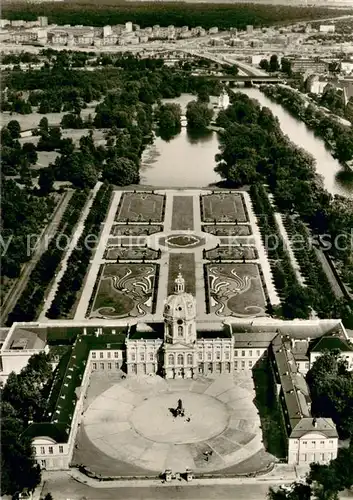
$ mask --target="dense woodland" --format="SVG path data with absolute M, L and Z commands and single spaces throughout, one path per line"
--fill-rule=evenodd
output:
M 238 4 L 215 4 L 211 3 L 193 4 L 174 2 L 159 3 L 151 2 L 123 2 L 115 0 L 105 0 L 101 3 L 85 0 L 73 3 L 47 4 L 9 3 L 4 5 L 2 11 L 2 17 L 6 19 L 13 19 L 36 20 L 38 15 L 48 16 L 49 23 L 61 24 L 101 26 L 121 24 L 130 21 L 143 27 L 156 25 L 165 26 L 171 25 L 178 26 L 187 25 L 191 27 L 201 26 L 207 29 L 216 25 L 221 29 L 235 28 L 244 29 L 246 25 L 263 26 L 301 21 L 308 21 L 325 17 L 329 18 L 341 15 L 345 12 L 341 10 L 322 8 L 310 8 L 280 5 Z
M 2 148 L 2 168 L 4 193 L 2 219 L 4 242 L 10 241 L 10 249 L 3 258 L 2 281 L 19 277 L 23 264 L 32 257 L 27 251 L 27 235 L 38 234 L 53 212 L 55 204 L 54 185 L 56 181 L 71 182 L 74 188 L 84 190 L 92 188 L 98 179 L 121 186 L 139 183 L 140 158 L 145 147 L 151 142 L 154 130 L 167 139 L 179 132 L 181 111 L 177 106 L 160 104 L 162 98 L 179 96 L 186 91 L 201 97 L 219 93 L 221 89 L 219 82 L 191 76 L 191 67 L 168 68 L 160 59 L 138 59 L 129 54 L 97 59 L 102 66 L 99 71 L 85 71 L 72 67 L 73 63 L 85 65 L 90 57 L 88 53 L 80 54 L 79 60 L 74 52 L 57 52 L 46 48 L 40 55 L 47 62 L 43 68 L 26 71 L 15 69 L 5 76 L 7 91 L 3 94 L 2 109 L 30 113 L 36 110 L 43 115 L 38 127 L 33 132 L 38 142 L 19 143 L 21 127 L 17 120 L 12 120 L 1 130 Z M 33 272 L 29 283 L 8 320 L 9 325 L 16 320 L 34 320 L 38 312 L 38 308 L 60 260 L 60 254 L 50 247 L 43 255 Z M 53 151 L 58 153 L 57 159 L 46 168 L 38 170 L 34 169 L 40 151 Z M 86 129 L 77 144 L 70 138 L 63 138 L 62 129 Z M 60 127 L 51 127 L 45 114 L 51 112 L 65 112 Z M 205 105 L 198 103 L 192 115 L 195 122 L 204 124 Z M 92 101 L 96 102 L 95 117 L 81 118 L 81 111 Z M 104 130 L 105 145 L 96 145 L 94 138 L 95 128 Z M 71 216 L 72 224 L 64 226 L 65 234 L 70 234 L 77 222 Z M 16 180 L 9 180 L 9 176 L 16 176 Z M 38 187 L 33 182 L 37 177 Z M 56 258 L 50 258 L 53 251 Z M 83 205 L 79 207 L 77 218 Z
M 45 412 L 48 394 L 53 381 L 53 375 L 49 356 L 41 352 L 31 357 L 28 363 L 19 374 L 11 373 L 4 388 L 0 388 L 1 394 L 1 442 L 2 446 L 1 461 L 1 495 L 12 494 L 25 488 L 32 490 L 39 484 L 41 477 L 40 467 L 36 465 L 31 439 L 23 434 L 31 421 L 40 421 Z
M 318 235 L 323 234 L 331 236 L 329 250 L 340 266 L 345 280 L 353 287 L 352 251 L 350 241 L 350 233 L 353 226 L 353 216 L 352 201 L 347 198 L 331 196 L 319 183 L 315 171 L 315 162 L 312 156 L 289 141 L 281 132 L 278 121 L 269 110 L 243 94 L 237 92 L 232 99 L 232 105 L 225 111 L 220 112 L 217 118 L 217 124 L 225 129 L 220 135 L 220 153 L 215 157 L 218 164 L 215 170 L 232 186 L 252 185 L 254 191 L 256 184 L 265 182 L 274 196 L 277 209 L 285 214 L 300 216 L 301 220 L 310 226 L 312 233 Z M 307 279 L 308 287 L 295 287 L 294 292 L 284 304 L 299 304 L 305 317 L 309 313 L 308 305 L 321 317 L 342 317 L 347 325 L 352 323 L 351 303 L 344 299 L 334 300 L 325 276 L 311 259 L 310 253 L 300 257 L 302 276 Z M 291 271 L 285 268 L 280 260 L 274 259 L 276 263 L 275 279 L 281 296 L 286 287 L 283 275 L 287 275 L 287 281 L 292 282 Z M 262 202 L 261 209 L 257 212 L 265 216 L 259 219 L 265 234 L 276 234 L 275 226 L 271 225 L 270 213 L 265 209 L 269 202 Z M 339 234 L 348 244 L 337 247 L 334 243 Z M 254 196 L 255 210 L 260 191 L 264 188 L 258 187 Z M 288 317 L 288 313 L 283 308 L 281 313 Z M 321 293 L 324 288 L 329 295 Z M 260 198 L 264 199 L 264 195 L 260 193 Z

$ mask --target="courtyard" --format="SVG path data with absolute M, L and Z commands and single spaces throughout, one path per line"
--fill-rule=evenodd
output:
M 90 317 L 111 318 L 117 318 L 130 316 L 134 317 L 152 313 L 153 306 L 157 266 L 156 264 L 131 264 L 133 263 L 119 264 L 105 264 L 101 274 L 98 278 L 98 284 L 91 311 Z
M 251 371 L 228 373 L 213 379 L 201 377 L 195 380 L 166 380 L 157 376 L 144 376 L 120 378 L 118 374 L 107 384 L 107 375 L 94 373 L 87 394 L 87 403 L 77 441 L 74 462 L 80 464 L 80 457 L 84 457 L 86 466 L 99 474 L 100 463 L 106 463 L 105 473 L 111 475 L 160 473 L 169 468 L 176 472 L 189 468 L 196 472 L 208 472 L 226 469 L 235 473 L 246 463 L 247 470 L 258 470 L 261 455 L 261 468 L 267 465 L 274 459 L 264 451 L 259 417 L 254 402 L 254 388 Z M 185 412 L 183 417 L 174 417 L 169 409 L 176 407 L 180 398 Z

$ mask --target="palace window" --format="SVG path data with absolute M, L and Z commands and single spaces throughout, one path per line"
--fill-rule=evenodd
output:
M 226 365 L 228 373 L 230 373 L 231 369 L 231 365 L 232 364 L 228 363 Z
M 93 370 L 96 370 L 97 368 L 97 364 L 95 361 L 93 364 Z
M 188 365 L 192 365 L 193 363 L 193 358 L 192 354 L 188 354 L 187 357 L 187 363 Z
M 178 354 L 177 359 L 177 364 L 179 365 L 183 365 L 184 363 L 184 358 L 182 354 Z
M 114 358 L 118 358 L 119 357 L 119 353 L 118 352 L 114 352 Z
M 115 368 L 118 369 L 119 369 L 119 364 L 117 361 L 115 364 Z
M 100 369 L 103 370 L 104 370 L 104 363 L 100 363 Z
M 230 355 L 229 351 L 226 351 L 225 354 L 225 359 L 228 360 L 230 359 Z
M 203 358 L 202 353 L 203 352 L 199 352 L 198 354 L 198 358 L 201 362 Z
M 131 360 L 134 361 L 136 360 L 136 356 L 135 353 L 131 353 Z
M 178 328 L 178 336 L 181 337 L 183 336 L 183 326 L 179 325 Z
M 64 451 L 64 449 L 62 445 L 59 445 L 59 453 L 63 453 Z
M 261 354 L 259 349 L 258 351 L 257 349 L 256 353 L 257 357 L 260 357 Z
M 210 360 L 212 359 L 212 354 L 213 353 L 209 352 L 207 354 L 207 359 Z
M 111 358 L 111 353 L 109 350 L 107 353 L 107 357 L 108 359 Z
M 234 356 L 237 357 L 238 356 L 238 352 L 236 349 L 234 352 Z
M 170 365 L 174 365 L 174 356 L 173 354 L 169 354 L 168 359 L 168 364 Z
M 149 355 L 150 362 L 151 361 L 155 360 L 154 359 L 154 354 L 152 351 Z
M 111 370 L 112 368 L 112 363 L 109 362 L 108 365 L 108 369 Z
M 249 364 L 249 368 L 251 368 L 253 364 L 254 363 L 250 360 L 248 364 Z
M 102 352 L 100 352 L 100 358 L 102 359 L 104 357 L 104 353 Z
M 234 361 L 234 369 L 237 369 L 238 367 L 238 361 L 236 361 L 238 360 Z
M 249 350 L 249 357 L 252 357 L 252 350 Z
M 245 351 L 242 351 L 242 355 L 241 353 L 242 357 L 245 357 L 246 353 L 245 355 Z
M 43 446 L 40 447 L 40 452 L 41 454 L 45 454 L 45 447 Z
M 245 366 L 245 361 L 242 361 L 241 364 L 241 365 L 244 370 Z
M 141 361 L 145 361 L 145 354 L 144 353 L 140 353 L 140 359 Z
M 49 446 L 49 454 L 53 454 L 53 446 Z
M 221 355 L 220 351 L 217 351 L 216 354 L 216 359 L 219 360 L 221 359 Z
M 96 359 L 96 352 L 92 352 L 92 358 L 95 359 Z

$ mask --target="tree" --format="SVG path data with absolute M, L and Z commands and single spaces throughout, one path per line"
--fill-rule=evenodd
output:
M 15 139 L 20 137 L 21 127 L 18 121 L 16 120 L 12 120 L 10 121 L 9 121 L 6 128 L 7 128 L 11 135 L 12 139 Z
M 39 127 L 41 131 L 49 132 L 49 126 L 48 119 L 47 117 L 43 117 L 40 121 L 39 123 Z
M 288 59 L 284 57 L 282 57 L 281 62 L 281 71 L 289 75 L 289 77 L 292 73 L 291 66 L 291 61 Z
M 135 163 L 131 160 L 127 158 L 122 157 L 120 158 L 114 158 L 106 163 L 103 170 L 103 178 L 109 182 L 109 183 L 121 186 L 139 183 L 139 177 L 138 168 Z
M 267 71 L 267 73 L 270 69 L 269 61 L 266 59 L 262 59 L 259 64 L 259 67 L 265 71 Z
M 55 181 L 55 177 L 53 169 L 49 166 L 47 168 L 43 169 L 40 170 L 39 179 L 38 183 L 42 194 L 45 195 L 49 194 L 53 189 L 54 181 Z
M 188 129 L 203 132 L 201 131 L 205 131 L 210 123 L 213 116 L 213 111 L 205 104 L 195 101 L 193 101 L 189 103 L 188 102 L 186 114 L 187 122 Z
M 26 157 L 29 163 L 33 165 L 37 164 L 38 158 L 38 157 L 35 145 L 32 143 L 24 143 L 22 148 L 22 152 Z
M 275 72 L 279 71 L 279 66 L 278 57 L 276 54 L 272 54 L 274 55 L 271 55 L 269 65 L 269 71 L 271 72 Z

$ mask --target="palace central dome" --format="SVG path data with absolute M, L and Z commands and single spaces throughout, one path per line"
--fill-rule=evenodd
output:
M 175 318 L 173 319 L 191 320 L 196 318 L 196 307 L 195 298 L 190 294 L 185 292 L 185 281 L 180 272 L 175 282 L 175 293 L 167 298 L 165 302 L 164 309 L 164 317 L 170 319 Z

